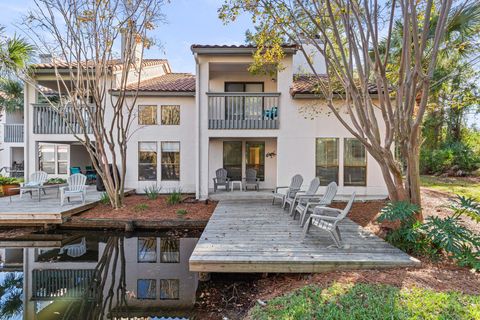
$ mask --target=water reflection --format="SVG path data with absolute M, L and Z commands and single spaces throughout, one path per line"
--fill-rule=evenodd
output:
M 1 312 L 5 303 L 9 310 L 17 308 L 15 312 L 9 311 L 12 319 L 17 313 L 19 319 L 68 319 L 152 319 L 166 317 L 188 317 L 188 311 L 194 305 L 198 279 L 197 273 L 188 272 L 188 260 L 198 239 L 194 237 L 173 237 L 166 234 L 144 235 L 132 237 L 83 234 L 71 234 L 62 238 L 54 234 L 51 239 L 39 241 L 25 240 L 24 248 L 0 248 L 3 270 L 0 280 Z M 18 245 L 19 240 L 12 240 L 12 245 Z

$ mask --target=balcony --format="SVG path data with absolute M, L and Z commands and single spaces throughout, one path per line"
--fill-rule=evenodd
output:
M 82 126 L 78 123 L 76 115 L 72 107 L 68 106 L 61 108 L 61 111 L 55 110 L 50 104 L 33 104 L 33 132 L 36 134 L 83 134 Z M 86 121 L 87 129 L 87 133 L 93 133 L 89 119 L 88 113 L 85 109 L 83 112 L 82 119 Z
M 218 93 L 208 92 L 208 129 L 278 129 L 279 125 L 279 99 L 280 93 L 259 93 L 237 92 L 224 92 Z
M 5 124 L 4 127 L 4 142 L 13 143 L 20 143 L 24 142 L 24 125 L 22 124 Z

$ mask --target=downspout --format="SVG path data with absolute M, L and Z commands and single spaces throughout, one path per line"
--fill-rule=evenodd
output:
M 196 106 L 195 113 L 196 119 L 195 126 L 195 131 L 197 136 L 195 148 L 196 154 L 195 171 L 196 169 L 195 182 L 195 187 L 196 199 L 200 199 L 200 180 L 201 182 L 200 173 L 200 163 L 201 159 L 200 150 L 200 139 L 201 141 L 200 132 L 200 123 L 201 119 L 200 110 L 200 103 L 201 99 L 200 98 L 200 68 L 197 53 L 194 53 L 194 57 L 196 64 L 196 83 L 195 92 L 196 92 L 195 96 Z
M 30 121 L 30 117 L 29 98 L 29 91 L 30 85 L 25 82 L 24 85 L 24 141 L 23 145 L 24 149 L 23 154 L 24 152 L 24 180 L 28 177 L 30 173 L 29 168 L 29 164 L 30 154 L 29 156 L 30 129 L 31 129 L 29 125 Z

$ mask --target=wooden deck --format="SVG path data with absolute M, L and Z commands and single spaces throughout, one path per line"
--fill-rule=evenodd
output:
M 46 195 L 42 195 L 40 203 L 35 192 L 31 198 L 29 194 L 24 194 L 22 198 L 17 195 L 11 197 L 11 201 L 9 196 L 0 198 L 0 226 L 13 225 L 34 225 L 57 224 L 61 224 L 68 218 L 73 215 L 91 208 L 98 203 L 102 193 L 97 191 L 94 186 L 89 186 L 85 204 L 82 204 L 80 197 L 72 197 L 71 202 L 66 202 L 64 206 L 60 206 L 60 199 L 57 195 L 57 189 L 46 189 Z
M 298 273 L 318 272 L 336 270 L 414 266 L 419 265 L 419 261 L 413 258 L 347 219 L 340 226 L 341 233 L 343 238 L 344 248 L 340 249 L 332 246 L 332 241 L 327 233 L 322 232 L 316 228 L 312 228 L 305 241 L 301 242 L 302 230 L 299 226 L 298 220 L 292 221 L 287 212 L 282 210 L 279 205 L 272 206 L 271 201 L 261 200 L 224 200 L 219 203 L 197 244 L 190 258 L 190 271 L 205 272 L 242 272 L 263 273 L 267 272 Z

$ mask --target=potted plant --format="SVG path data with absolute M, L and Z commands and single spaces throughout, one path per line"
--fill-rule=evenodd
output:
M 19 188 L 21 180 L 17 178 L 11 177 L 6 177 L 0 176 L 0 185 L 2 190 L 2 194 L 6 196 L 9 195 L 18 194 L 20 190 L 11 191 L 11 189 L 15 188 Z

